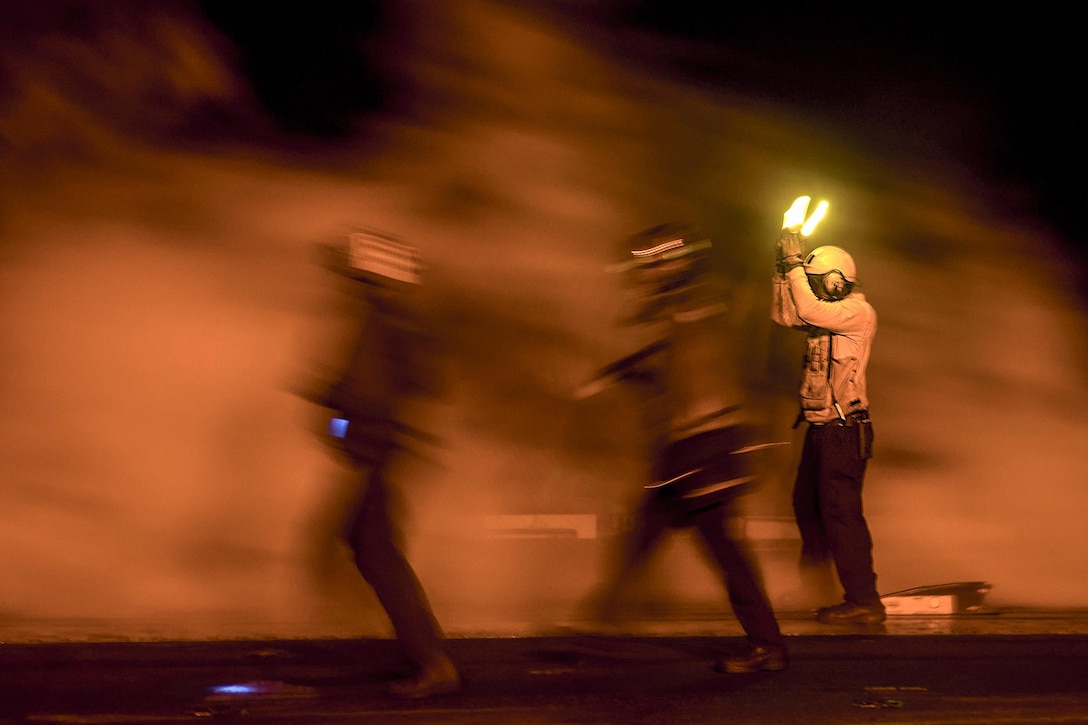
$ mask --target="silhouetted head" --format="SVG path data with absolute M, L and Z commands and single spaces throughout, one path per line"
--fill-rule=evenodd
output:
M 695 227 L 674 223 L 667 223 L 650 228 L 630 237 L 626 242 L 618 269 L 624 274 L 625 281 L 637 299 L 637 311 L 630 322 L 647 322 L 656 320 L 674 312 L 702 304 L 706 295 L 711 268 L 711 241 Z

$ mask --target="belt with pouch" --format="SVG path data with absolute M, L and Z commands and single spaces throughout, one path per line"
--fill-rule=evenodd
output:
M 843 418 L 836 419 L 820 423 L 812 423 L 809 425 L 822 426 L 826 426 L 852 427 L 863 423 L 870 422 L 869 415 L 867 410 L 860 410 L 848 414 Z
M 857 430 L 858 444 L 858 454 L 861 459 L 869 459 L 872 455 L 872 432 L 871 421 L 866 410 L 860 410 L 849 414 L 844 417 L 823 423 L 815 423 L 809 424 L 815 427 L 826 427 L 831 426 L 853 428 Z

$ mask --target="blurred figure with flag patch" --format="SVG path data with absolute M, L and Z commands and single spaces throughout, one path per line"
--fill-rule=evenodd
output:
M 353 553 L 355 566 L 375 592 L 394 629 L 397 639 L 415 672 L 391 685 L 388 692 L 395 697 L 418 698 L 455 692 L 461 688 L 460 675 L 446 651 L 444 634 L 434 615 L 426 595 L 404 553 L 401 531 L 395 520 L 398 503 L 389 479 L 398 457 L 412 446 L 433 441 L 428 434 L 410 427 L 404 412 L 414 399 L 434 396 L 439 390 L 435 343 L 422 289 L 423 269 L 416 249 L 386 235 L 361 231 L 348 234 L 347 244 L 330 247 L 329 267 L 350 279 L 359 300 L 358 327 L 350 343 L 346 364 L 317 402 L 332 411 L 327 436 L 359 476 L 359 493 L 342 532 Z
M 729 522 L 738 516 L 738 498 L 755 484 L 758 452 L 763 446 L 741 380 L 737 315 L 730 308 L 724 282 L 713 270 L 710 241 L 695 229 L 686 225 L 662 224 L 631 237 L 619 265 L 637 306 L 627 322 L 649 333 L 651 343 L 604 368 L 577 391 L 580 398 L 593 395 L 616 383 L 630 383 L 638 390 L 652 441 L 652 480 L 647 484 L 617 566 L 609 572 L 596 605 L 596 616 L 606 621 L 612 620 L 625 588 L 637 576 L 670 529 L 693 528 L 725 585 L 733 612 L 748 636 L 743 651 L 718 662 L 719 671 L 738 673 L 786 669 L 788 653 L 755 563 L 745 543 L 731 533 Z

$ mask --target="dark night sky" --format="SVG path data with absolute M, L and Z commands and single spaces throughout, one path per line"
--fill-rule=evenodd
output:
M 1088 248 L 1080 220 L 1088 209 L 1088 184 L 1078 170 L 1085 155 L 1074 78 L 1082 63 L 1077 23 L 1068 11 L 1035 10 L 1010 16 L 994 10 L 969 14 L 948 4 L 863 4 L 798 11 L 790 4 L 712 4 L 689 0 L 620 0 L 593 2 L 538 0 L 535 5 L 621 54 L 643 46 L 624 42 L 633 33 L 655 33 L 672 41 L 658 47 L 669 49 L 655 57 L 627 58 L 684 80 L 784 106 L 841 129 L 862 144 L 903 154 L 926 153 L 960 164 L 994 182 L 1014 184 L 1031 190 L 1031 210 L 1083 250 Z M 263 5 L 260 16 L 224 0 L 202 0 L 204 13 L 240 46 L 253 87 L 269 109 L 290 131 L 331 137 L 352 127 L 353 118 L 386 106 L 395 95 L 379 61 L 389 29 L 381 0 L 341 3 L 275 4 Z
M 1031 11 L 960 10 L 951 5 L 857 3 L 848 8 L 816 5 L 801 13 L 791 4 L 756 4 L 744 10 L 733 4 L 712 6 L 686 0 L 647 0 L 631 4 L 628 21 L 678 38 L 695 39 L 723 50 L 723 55 L 707 54 L 708 62 L 683 62 L 678 70 L 712 85 L 722 80 L 717 58 L 742 57 L 741 69 L 727 80 L 748 95 L 787 105 L 837 126 L 869 143 L 899 145 L 902 153 L 921 151 L 961 164 L 987 179 L 1026 187 L 1034 192 L 1035 211 L 1084 251 L 1088 246 L 1081 222 L 1088 210 L 1088 182 L 1076 171 L 1085 159 L 1083 124 L 1074 110 L 1079 81 L 1073 80 L 1085 64 L 1078 37 L 1080 25 L 1069 10 L 1047 11 L 1044 4 Z

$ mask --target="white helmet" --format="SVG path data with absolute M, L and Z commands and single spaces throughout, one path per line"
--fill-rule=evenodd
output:
M 838 246 L 826 245 L 817 248 L 810 252 L 804 261 L 803 266 L 815 294 L 823 299 L 834 301 L 840 300 L 849 295 L 856 280 L 856 266 L 850 254 Z

